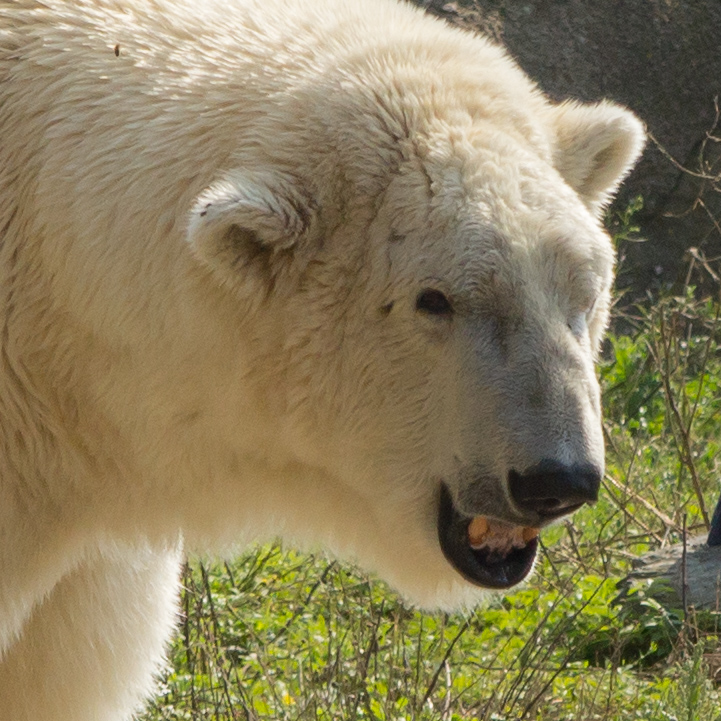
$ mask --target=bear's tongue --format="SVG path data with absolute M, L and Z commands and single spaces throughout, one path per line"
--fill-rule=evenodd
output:
M 453 503 L 450 491 L 442 484 L 438 516 L 438 534 L 441 548 L 447 560 L 468 581 L 485 588 L 504 589 L 512 587 L 524 579 L 532 569 L 538 546 L 538 529 L 513 525 L 480 516 L 471 519 L 458 512 Z

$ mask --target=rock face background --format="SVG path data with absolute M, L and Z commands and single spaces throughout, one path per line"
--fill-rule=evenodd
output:
M 721 256 L 721 126 L 713 99 L 721 97 L 721 0 L 456 0 L 416 0 L 417 4 L 462 26 L 479 29 L 502 42 L 525 70 L 552 97 L 593 101 L 607 96 L 633 109 L 646 123 L 653 139 L 615 206 L 623 209 L 634 196 L 643 195 L 644 208 L 636 217 L 648 242 L 627 244 L 619 282 L 640 291 L 677 278 L 685 272 L 688 247 L 697 247 L 708 257 Z M 709 178 L 703 179 L 683 172 L 669 157 L 685 168 Z

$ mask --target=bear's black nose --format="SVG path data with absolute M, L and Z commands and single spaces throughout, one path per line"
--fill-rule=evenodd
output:
M 545 460 L 521 474 L 513 470 L 509 472 L 509 487 L 512 498 L 520 510 L 537 514 L 543 520 L 551 520 L 573 512 L 586 502 L 593 503 L 597 500 L 601 479 L 600 470 L 593 465 L 582 465 L 566 466 L 555 461 Z

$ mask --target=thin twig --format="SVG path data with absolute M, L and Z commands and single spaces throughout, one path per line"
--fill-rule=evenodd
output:
M 448 646 L 443 658 L 437 667 L 435 672 L 420 704 L 419 709 L 420 711 L 423 707 L 430 697 L 434 690 L 439 678 L 452 651 L 458 641 L 468 629 L 472 620 L 469 616 L 465 621 L 461 628 Z
M 643 506 L 660 520 L 667 526 L 678 532 L 682 529 L 667 515 L 658 509 L 637 493 L 631 489 L 623 486 L 613 479 L 610 475 L 606 474 L 604 478 L 605 482 L 611 485 L 620 492 L 624 493 Z M 648 532 L 650 532 L 656 537 L 658 536 L 642 524 L 639 524 Z M 610 494 L 613 500 L 618 503 L 618 499 L 612 494 Z M 624 510 L 622 505 L 620 510 Z
M 680 440 L 680 459 L 689 472 L 700 509 L 707 529 L 710 528 L 710 521 L 705 504 L 704 498 L 693 457 L 689 434 L 686 429 L 686 425 L 676 403 L 675 396 L 671 384 L 671 373 L 670 342 L 666 330 L 665 316 L 662 312 L 660 316 L 659 329 L 665 364 L 665 368 L 661 374 L 666 398 L 669 409 L 675 422 L 672 427 L 676 426 Z M 677 437 L 675 432 L 673 437 Z
M 683 542 L 681 563 L 682 577 L 682 605 L 684 616 L 684 623 L 687 623 L 688 619 L 688 602 L 687 597 L 688 589 L 687 566 L 687 513 L 684 513 L 683 520 L 683 532 L 682 536 Z
M 714 181 L 718 179 L 718 176 L 708 174 L 701 172 L 697 172 L 690 170 L 674 158 L 656 138 L 650 131 L 647 134 L 649 138 L 655 145 L 660 152 L 678 169 L 691 176 L 704 180 Z

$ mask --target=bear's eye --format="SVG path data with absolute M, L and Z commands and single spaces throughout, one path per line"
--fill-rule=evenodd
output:
M 578 338 L 583 338 L 588 329 L 586 313 L 580 313 L 573 316 L 567 323 L 569 330 Z
M 453 312 L 453 308 L 448 298 L 440 291 L 433 289 L 424 289 L 418 296 L 416 300 L 416 309 L 421 312 L 431 315 L 449 317 Z

